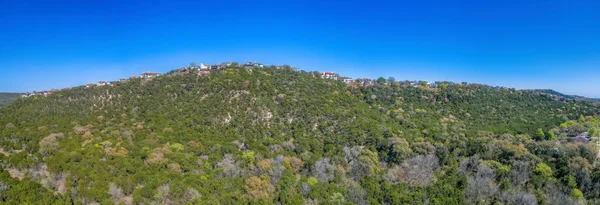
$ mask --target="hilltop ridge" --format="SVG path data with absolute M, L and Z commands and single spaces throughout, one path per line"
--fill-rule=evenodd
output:
M 501 86 L 491 86 L 483 84 L 462 82 L 458 83 L 449 81 L 435 81 L 431 82 L 419 80 L 412 80 L 396 81 L 393 76 L 386 79 L 380 76 L 378 79 L 362 78 L 353 79 L 349 77 L 345 77 L 335 72 L 321 71 L 306 71 L 299 68 L 288 65 L 274 65 L 268 66 L 255 62 L 248 62 L 244 64 L 240 64 L 236 62 L 225 62 L 213 65 L 200 63 L 200 65 L 193 63 L 186 67 L 175 69 L 165 73 L 147 71 L 137 75 L 133 75 L 128 78 L 121 78 L 113 81 L 102 80 L 97 83 L 91 83 L 74 87 L 79 87 L 83 86 L 87 87 L 111 85 L 115 83 L 126 81 L 130 79 L 143 78 L 153 78 L 162 75 L 173 75 L 192 72 L 202 75 L 228 68 L 244 68 L 250 70 L 257 68 L 285 69 L 305 73 L 310 73 L 321 76 L 321 78 L 337 80 L 341 81 L 349 85 L 356 85 L 369 86 L 377 84 L 395 83 L 399 83 L 405 86 L 417 87 L 422 86 L 432 88 L 436 88 L 442 84 L 480 85 L 489 87 L 495 90 L 517 90 L 517 89 Z M 564 94 L 554 90 L 548 89 L 524 89 L 519 91 L 524 91 L 549 97 L 561 101 L 574 100 L 583 101 L 600 102 L 599 98 L 590 98 L 581 96 Z M 21 97 L 28 97 L 38 95 L 46 96 L 59 91 L 65 91 L 72 88 L 53 89 L 42 91 L 35 91 L 23 93 Z M 13 98 L 7 98 L 9 103 Z

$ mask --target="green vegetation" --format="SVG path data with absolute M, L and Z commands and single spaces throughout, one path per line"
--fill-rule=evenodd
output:
M 55 93 L 47 97 L 37 96 L 19 99 L 0 110 L 0 146 L 3 150 L 0 187 L 3 191 L 0 200 L 9 204 L 37 203 L 60 204 L 278 204 L 568 204 L 600 202 L 600 171 L 597 160 L 597 148 L 592 144 L 575 143 L 571 138 L 586 132 L 591 133 L 592 141 L 598 137 L 599 107 L 589 101 L 558 101 L 543 95 L 511 89 L 496 89 L 485 85 L 444 83 L 437 88 L 430 88 L 423 84 L 413 87 L 391 79 L 380 78 L 375 86 L 348 86 L 339 81 L 323 79 L 313 73 L 267 68 L 249 70 L 231 67 L 204 75 L 192 73 L 165 75 L 151 80 L 135 79 L 109 86 L 87 88 L 81 87 Z

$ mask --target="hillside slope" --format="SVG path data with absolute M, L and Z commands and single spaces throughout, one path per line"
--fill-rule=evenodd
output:
M 0 196 L 0 200 L 12 204 L 50 201 L 54 203 L 113 204 L 181 204 L 186 203 L 209 204 L 406 204 L 460 204 L 486 201 L 513 204 L 519 199 L 538 202 L 553 201 L 571 203 L 600 198 L 600 173 L 593 163 L 596 158 L 595 146 L 567 141 L 569 136 L 589 131 L 595 137 L 598 124 L 599 107 L 583 102 L 560 102 L 544 96 L 507 89 L 498 91 L 487 86 L 451 84 L 439 88 L 407 87 L 399 83 L 366 87 L 346 85 L 339 81 L 320 79 L 309 73 L 267 68 L 250 71 L 240 68 L 230 68 L 205 75 L 193 73 L 162 76 L 151 80 L 135 79 L 109 86 L 87 88 L 81 87 L 55 93 L 47 97 L 38 96 L 20 99 L 0 110 L 0 142 L 3 171 L 0 180 L 7 193 L 20 193 Z

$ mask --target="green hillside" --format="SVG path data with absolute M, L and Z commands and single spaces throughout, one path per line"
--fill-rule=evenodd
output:
M 442 83 L 439 88 L 411 87 L 399 82 L 381 82 L 373 86 L 348 86 L 340 81 L 322 79 L 313 73 L 271 68 L 247 69 L 231 67 L 204 75 L 193 73 L 167 75 L 152 79 L 134 79 L 111 86 L 81 87 L 54 93 L 47 97 L 37 96 L 19 99 L 0 109 L 0 145 L 3 171 L 0 175 L 0 201 L 10 204 L 120 204 L 437 204 L 567 204 L 600 202 L 600 170 L 596 163 L 597 149 L 591 144 L 575 143 L 570 137 L 588 132 L 593 141 L 598 134 L 600 107 L 588 101 L 558 101 L 544 95 L 510 89 L 496 89 L 485 85 Z

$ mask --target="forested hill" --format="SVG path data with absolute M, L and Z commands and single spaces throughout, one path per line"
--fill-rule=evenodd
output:
M 567 95 L 554 90 L 548 89 L 534 89 L 530 90 L 524 90 L 526 91 L 551 97 L 555 99 L 565 101 L 569 100 L 584 101 L 596 102 L 600 102 L 600 98 L 591 98 L 575 95 Z
M 4 106 L 10 103 L 21 96 L 21 94 L 19 93 L 0 93 L 0 107 Z
M 110 86 L 82 87 L 56 92 L 46 97 L 37 96 L 19 99 L 0 110 L 0 148 L 3 171 L 0 175 L 0 200 L 9 204 L 37 203 L 68 204 L 278 204 L 474 204 L 502 203 L 507 204 L 564 204 L 600 202 L 600 173 L 596 162 L 596 148 L 591 144 L 573 142 L 573 137 L 587 133 L 593 141 L 598 135 L 599 108 L 590 102 L 562 102 L 543 95 L 511 89 L 496 89 L 488 86 L 443 83 L 437 88 L 407 86 L 397 82 L 381 82 L 372 86 L 348 85 L 310 73 L 271 68 L 244 69 L 231 67 L 203 75 L 192 73 L 166 75 L 151 79 L 133 79 Z

